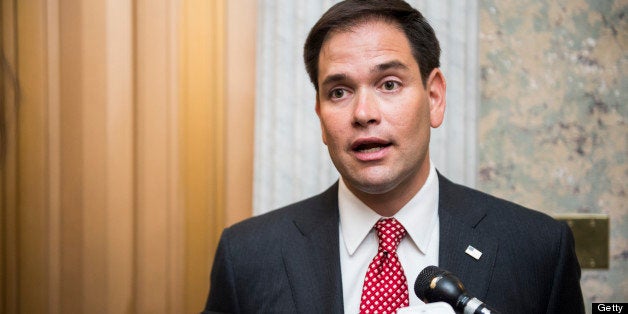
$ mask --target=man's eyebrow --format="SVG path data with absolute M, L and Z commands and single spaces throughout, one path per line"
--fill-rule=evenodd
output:
M 387 62 L 374 66 L 369 72 L 383 72 L 390 69 L 396 69 L 407 70 L 410 68 L 401 62 L 396 60 L 391 61 Z M 339 73 L 337 74 L 333 74 L 326 77 L 321 84 L 321 86 L 332 83 L 343 81 L 347 79 L 347 75 L 343 73 Z
M 334 74 L 327 76 L 321 84 L 321 86 L 332 83 L 346 80 L 347 79 L 347 75 L 343 73 L 339 73 L 341 74 Z
M 376 65 L 376 66 L 371 69 L 371 72 L 383 72 L 390 69 L 400 69 L 405 70 L 410 69 L 405 64 L 399 61 L 395 60 L 384 63 Z

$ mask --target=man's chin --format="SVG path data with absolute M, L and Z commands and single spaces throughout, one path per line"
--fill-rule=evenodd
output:
M 397 184 L 388 180 L 351 180 L 344 179 L 345 184 L 347 185 L 349 189 L 355 193 L 359 193 L 375 195 L 379 195 L 387 193 L 391 191 L 395 188 Z

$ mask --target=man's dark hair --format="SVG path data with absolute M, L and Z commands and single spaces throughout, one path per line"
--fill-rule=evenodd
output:
M 439 43 L 432 28 L 420 12 L 402 0 L 345 0 L 331 7 L 318 21 L 311 29 L 304 45 L 304 60 L 307 72 L 317 92 L 318 90 L 318 64 L 321 48 L 331 33 L 348 30 L 370 20 L 381 20 L 397 24 L 404 33 L 409 41 L 413 55 L 419 67 L 423 84 L 425 85 L 432 70 L 439 67 L 440 49 Z

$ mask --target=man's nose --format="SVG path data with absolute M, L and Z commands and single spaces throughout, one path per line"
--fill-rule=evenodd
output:
M 360 90 L 357 94 L 354 110 L 353 116 L 354 120 L 353 124 L 356 126 L 366 127 L 370 124 L 378 124 L 381 119 L 381 114 L 379 108 L 378 100 L 372 91 L 364 90 Z

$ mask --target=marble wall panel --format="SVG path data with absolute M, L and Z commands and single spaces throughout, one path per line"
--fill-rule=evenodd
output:
M 589 313 L 591 302 L 619 302 L 628 300 L 628 201 L 626 194 L 628 178 L 628 128 L 626 124 L 628 116 L 628 26 L 627 22 L 628 2 L 615 0 L 523 1 L 505 1 L 481 0 L 479 6 L 480 25 L 479 50 L 481 95 L 478 116 L 478 187 L 487 192 L 548 213 L 604 213 L 610 216 L 610 270 L 584 270 L 582 282 L 586 306 Z

